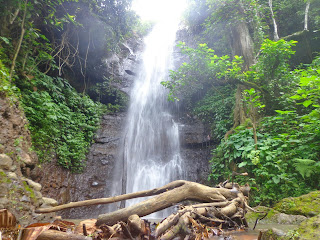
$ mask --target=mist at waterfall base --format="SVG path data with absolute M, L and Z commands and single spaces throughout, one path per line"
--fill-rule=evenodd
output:
M 168 79 L 169 69 L 173 69 L 173 61 L 172 56 L 175 39 L 180 19 L 179 13 L 173 13 L 164 15 L 166 16 L 157 23 L 152 31 L 145 39 L 145 49 L 142 56 L 142 63 L 130 95 L 130 103 L 122 145 L 121 153 L 116 167 L 112 195 L 116 195 L 125 193 L 129 193 L 156 188 L 164 185 L 174 180 L 183 179 L 183 161 L 180 155 L 180 149 L 178 125 L 174 121 L 168 109 L 167 92 L 160 82 Z M 163 217 L 169 214 L 170 210 L 164 210 L 149 216 L 158 218 Z M 126 200 L 125 207 L 129 206 L 145 200 L 141 198 Z

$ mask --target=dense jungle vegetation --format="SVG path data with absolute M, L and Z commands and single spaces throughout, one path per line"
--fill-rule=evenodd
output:
M 0 90 L 1 97 L 7 97 L 14 104 L 20 104 L 26 115 L 32 135 L 33 146 L 38 155 L 40 162 L 56 158 L 59 165 L 76 172 L 83 169 L 85 156 L 92 141 L 94 133 L 99 125 L 99 119 L 104 112 L 121 110 L 125 106 L 126 96 L 110 85 L 113 80 L 113 76 L 103 75 L 102 62 L 105 58 L 120 51 L 120 44 L 134 35 L 143 34 L 146 28 L 141 23 L 135 13 L 128 10 L 132 0 L 117 1 L 113 0 L 59 0 L 55 1 L 43 0 L 0 0 L 0 75 L 1 79 Z
M 300 195 L 320 187 L 320 59 L 320 1 L 314 0 L 189 0 L 189 8 L 185 15 L 186 31 L 194 40 L 179 43 L 180 50 L 185 56 L 185 62 L 170 74 L 171 80 L 162 83 L 169 89 L 169 100 L 180 99 L 185 109 L 211 127 L 211 139 L 219 145 L 212 152 L 210 181 L 214 184 L 231 176 L 232 172 L 248 172 L 250 177 L 235 177 L 239 183 L 248 183 L 253 187 L 254 204 L 270 204 L 283 197 Z M 83 170 L 85 157 L 103 113 L 120 110 L 126 106 L 126 97 L 110 83 L 116 79 L 111 75 L 100 77 L 102 59 L 120 51 L 121 44 L 132 37 L 145 33 L 147 28 L 130 9 L 132 0 L 0 0 L 0 97 L 7 97 L 12 104 L 21 105 L 28 119 L 34 147 L 41 162 L 56 158 L 59 165 L 76 172 Z
M 176 70 L 171 72 L 171 81 L 161 82 L 169 91 L 169 100 L 180 100 L 190 113 L 209 124 L 211 129 L 211 139 L 219 144 L 212 152 L 210 181 L 214 184 L 231 177 L 232 172 L 249 172 L 249 177 L 234 177 L 240 184 L 249 183 L 253 189 L 252 205 L 265 204 L 269 205 L 282 198 L 290 196 L 297 196 L 319 188 L 320 170 L 320 64 L 319 50 L 320 36 L 320 1 L 285 0 L 193 0 L 185 18 L 189 33 L 198 37 L 194 42 L 180 42 L 179 46 L 186 61 Z

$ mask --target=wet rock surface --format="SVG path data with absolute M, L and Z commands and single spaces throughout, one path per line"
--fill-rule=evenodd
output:
M 45 197 L 50 197 L 56 199 L 60 205 L 70 202 L 86 200 L 90 199 L 108 197 L 110 193 L 108 191 L 112 185 L 112 181 L 111 177 L 113 173 L 114 166 L 117 159 L 121 137 L 123 124 L 125 117 L 125 113 L 118 113 L 120 114 L 106 115 L 101 119 L 101 127 L 97 133 L 93 143 L 87 156 L 86 166 L 83 173 L 80 174 L 72 173 L 56 165 L 55 162 L 43 164 L 41 168 L 33 171 L 33 176 L 35 180 L 41 182 L 43 186 L 42 192 Z M 57 213 L 65 218 L 85 218 L 96 217 L 100 214 L 105 212 L 106 206 L 95 206 L 65 210 Z
M 209 165 L 209 161 L 211 157 L 211 151 L 216 145 L 210 141 L 210 131 L 201 121 L 190 116 L 186 113 L 183 114 L 180 114 L 180 117 L 175 121 L 179 121 L 179 129 L 181 149 L 181 157 L 183 158 L 186 177 L 186 179 L 190 181 L 194 181 L 199 183 L 206 184 L 210 170 Z

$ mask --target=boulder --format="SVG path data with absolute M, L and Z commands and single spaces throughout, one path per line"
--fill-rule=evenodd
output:
M 287 239 L 285 237 L 286 233 L 281 230 L 274 228 L 270 229 L 261 231 L 260 235 L 258 239 L 261 240 L 283 240 Z
M 260 206 L 259 207 L 255 207 L 255 210 L 264 212 L 268 212 L 268 215 L 261 220 L 260 219 L 259 223 L 266 224 L 288 224 L 295 225 L 299 224 L 305 220 L 307 219 L 307 217 L 300 215 L 291 215 L 283 213 L 280 212 L 271 208 Z M 246 215 L 246 218 L 249 223 L 255 223 L 256 220 L 259 216 L 259 218 L 263 217 L 264 214 L 252 212 L 248 212 Z
M 297 229 L 290 235 L 293 235 L 297 237 L 296 239 L 303 240 L 311 240 L 320 239 L 320 215 L 313 217 L 306 220 L 299 225 L 298 229 Z
M 21 179 L 24 181 L 26 181 L 29 186 L 35 190 L 39 192 L 40 192 L 42 187 L 41 184 L 35 182 L 30 179 L 24 178 Z
M 300 224 L 296 229 L 290 231 L 284 235 L 283 232 L 273 228 L 268 230 L 261 231 L 259 238 L 261 240 L 313 240 L 320 239 L 320 215 L 318 215 L 318 216 L 307 219 Z
M 302 215 L 309 217 L 312 217 L 320 214 L 320 191 L 313 191 L 308 194 L 300 196 L 301 197 L 291 197 L 283 199 L 275 205 L 274 209 L 287 214 Z
M 58 205 L 58 203 L 55 199 L 51 198 L 44 197 L 42 198 L 43 200 L 43 204 L 48 205 L 53 207 Z
M 9 179 L 18 180 L 18 177 L 16 173 L 12 172 L 8 172 L 7 175 L 7 176 Z
M 8 156 L 5 154 L 0 154 L 0 169 L 7 170 L 9 170 L 13 164 L 13 160 Z
M 23 152 L 20 153 L 20 158 L 23 163 L 27 165 L 33 165 L 35 164 L 34 160 L 30 157 L 30 155 L 23 151 Z

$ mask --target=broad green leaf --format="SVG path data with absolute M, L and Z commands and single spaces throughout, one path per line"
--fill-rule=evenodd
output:
M 0 39 L 4 41 L 6 44 L 10 44 L 10 42 L 8 38 L 0 36 Z
M 301 100 L 303 98 L 299 95 L 295 95 L 290 97 L 292 99 L 298 100 Z
M 277 176 L 276 176 L 272 178 L 273 182 L 276 184 L 278 184 L 280 182 L 280 178 Z
M 302 103 L 305 107 L 306 107 L 310 106 L 313 102 L 314 101 L 308 100 L 307 100 Z
M 239 168 L 243 167 L 247 165 L 247 162 L 241 162 L 238 166 Z

